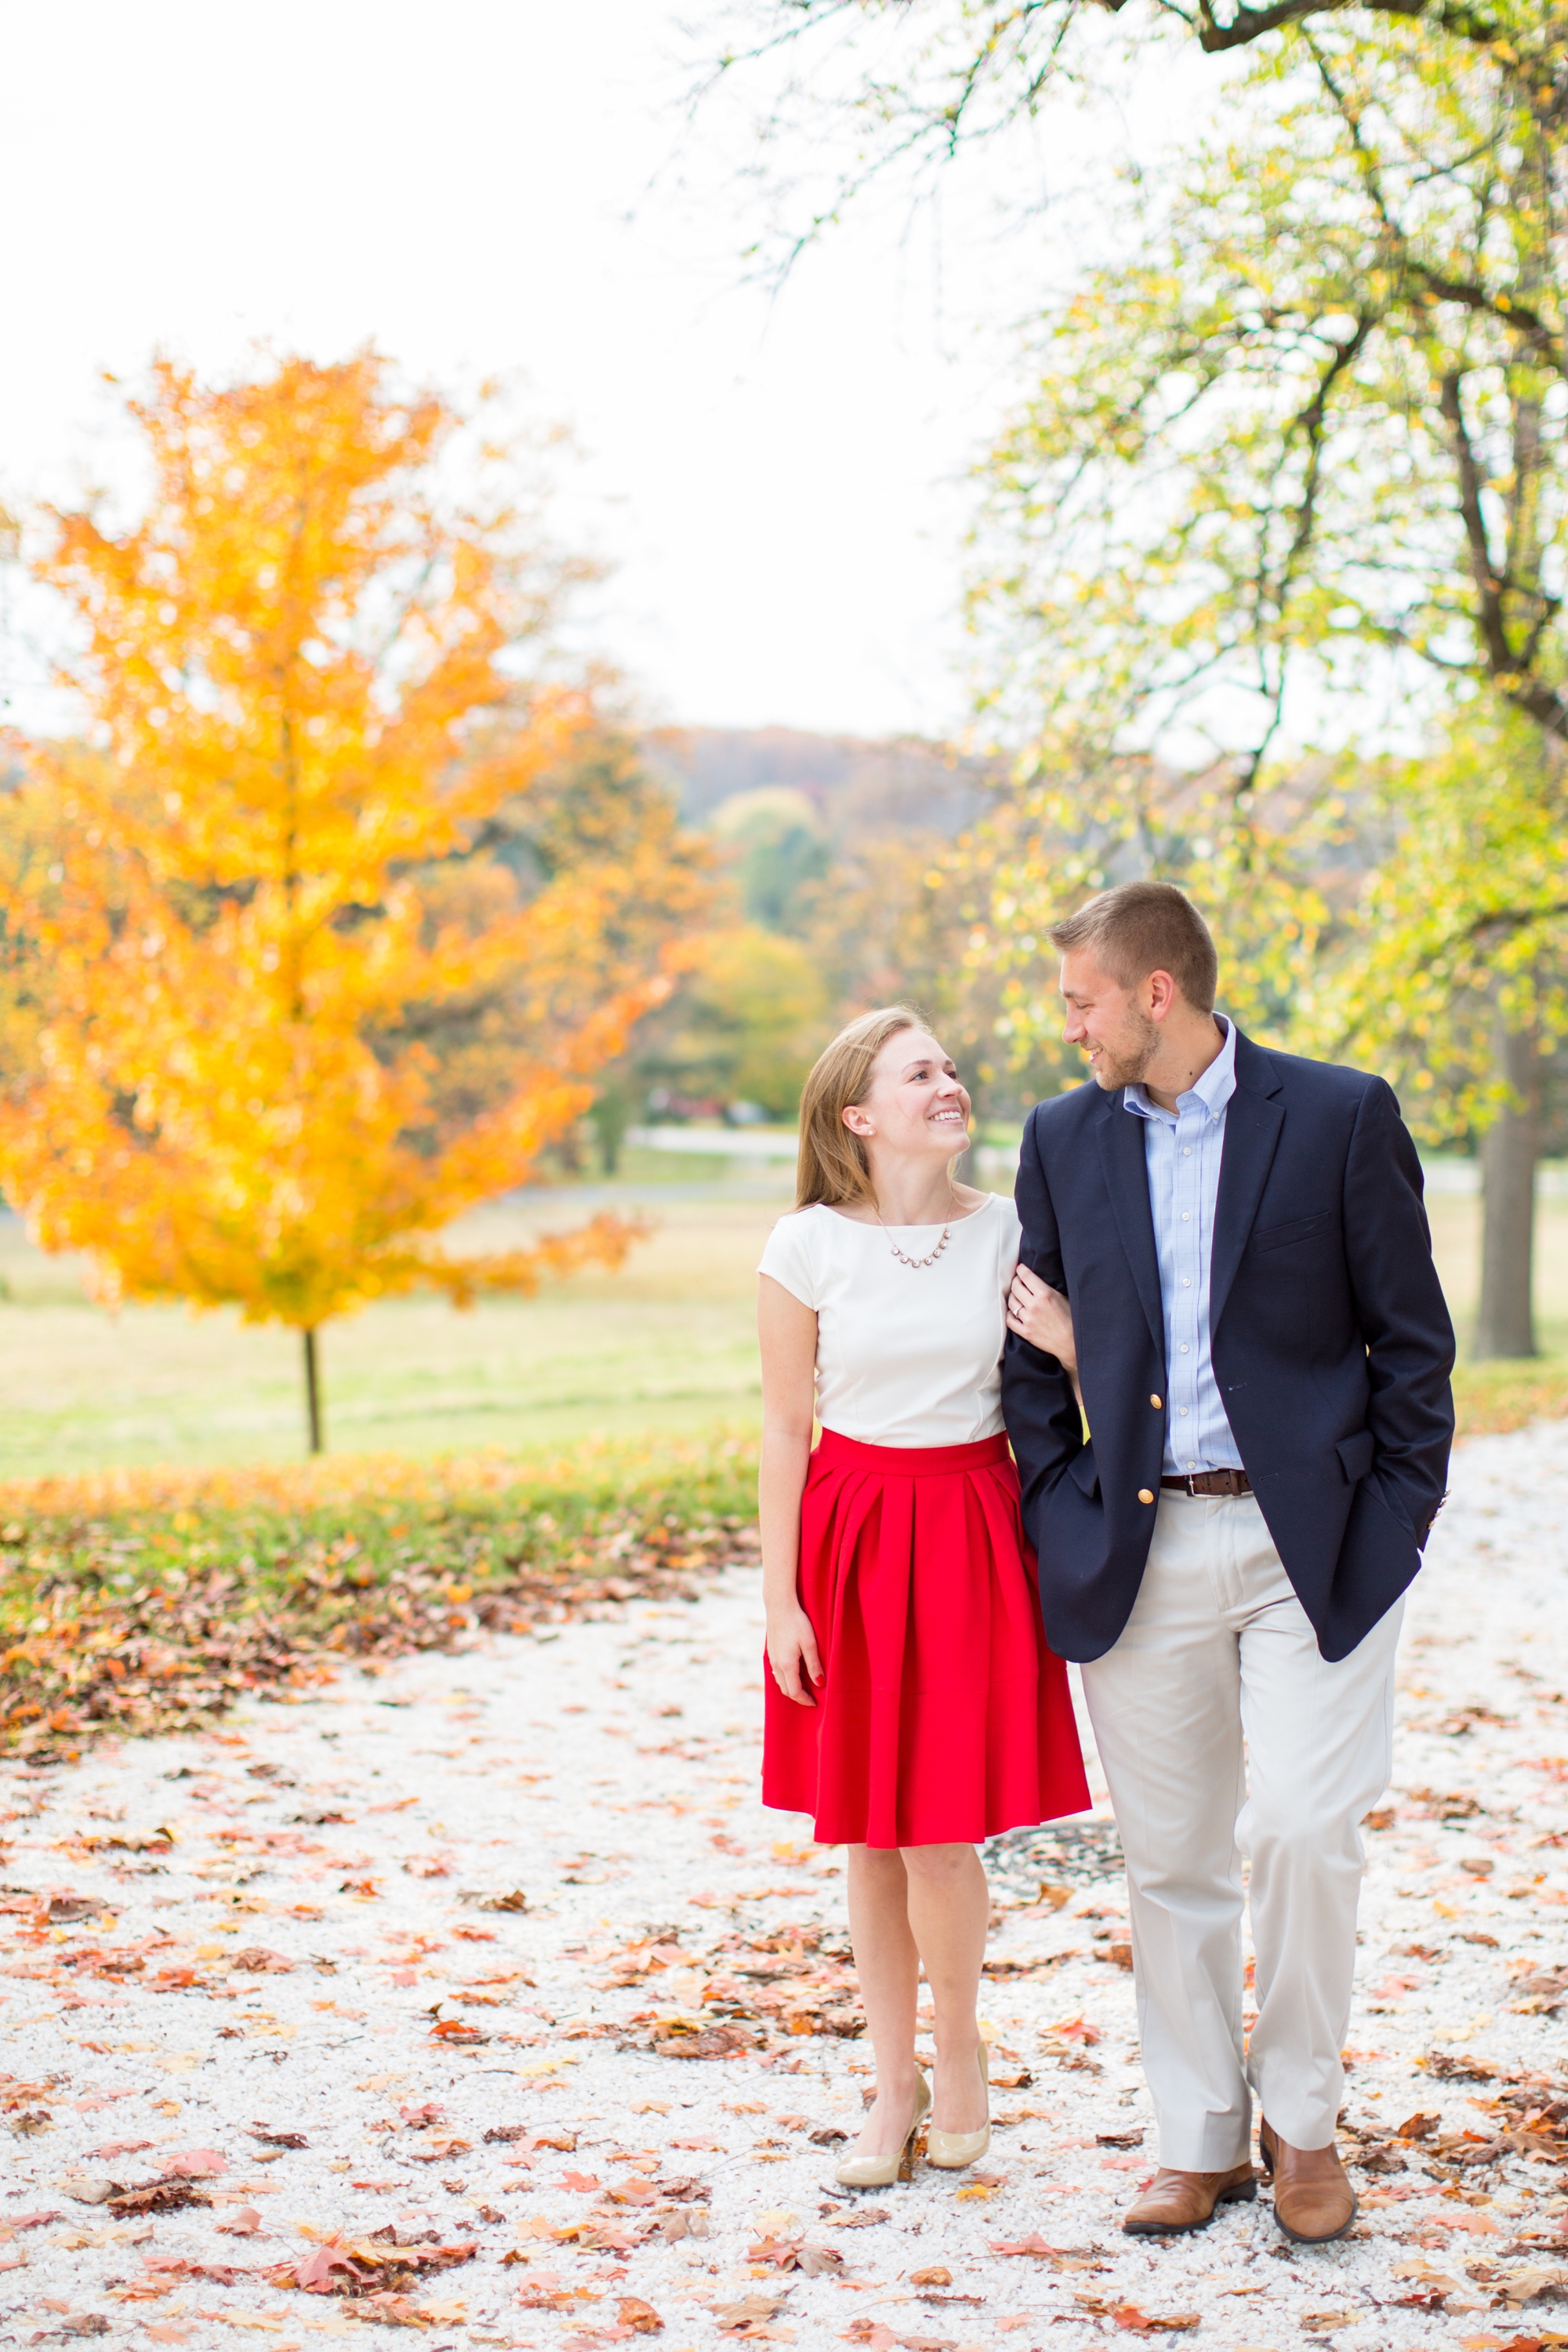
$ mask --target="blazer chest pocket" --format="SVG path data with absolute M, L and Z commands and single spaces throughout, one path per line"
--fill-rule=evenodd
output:
M 1373 1435 L 1370 1430 L 1363 1429 L 1337 1443 L 1336 1450 L 1347 1482 L 1353 1485 L 1367 1475 L 1373 1467 L 1374 1446 Z
M 1280 1224 L 1253 1231 L 1248 1246 L 1253 1253 L 1261 1254 L 1279 1250 L 1317 1236 L 1330 1228 L 1332 1221 L 1331 1212 L 1322 1212 Z

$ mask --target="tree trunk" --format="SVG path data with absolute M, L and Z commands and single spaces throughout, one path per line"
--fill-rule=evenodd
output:
M 308 1423 L 309 1452 L 318 1455 L 323 1449 L 323 1424 L 318 1361 L 317 1335 L 314 1328 L 305 1328 L 302 1333 Z
M 1530 1358 L 1537 1354 L 1533 1318 L 1532 1273 L 1536 1169 L 1541 1149 L 1541 1076 L 1538 1041 L 1534 1032 L 1508 1030 L 1500 1019 L 1496 1041 L 1499 1076 L 1506 1080 L 1513 1097 L 1485 1133 L 1480 1142 L 1483 1206 L 1480 1298 L 1474 1344 L 1478 1360 Z

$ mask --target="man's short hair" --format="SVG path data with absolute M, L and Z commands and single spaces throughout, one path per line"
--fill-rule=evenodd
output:
M 1213 1013 L 1217 983 L 1217 954 L 1211 933 L 1197 908 L 1173 884 L 1137 879 L 1098 894 L 1072 915 L 1047 928 L 1047 936 L 1059 952 L 1089 948 L 1101 969 L 1122 987 L 1133 987 L 1157 969 L 1168 971 L 1189 1003 L 1200 1012 Z

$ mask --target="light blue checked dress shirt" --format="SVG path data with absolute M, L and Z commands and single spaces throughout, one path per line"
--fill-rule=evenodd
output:
M 1234 1024 L 1225 1023 L 1225 1043 L 1216 1059 L 1178 1099 L 1174 1115 L 1151 1101 L 1141 1084 L 1124 1088 L 1123 1108 L 1145 1120 L 1146 1165 L 1163 1298 L 1167 1374 L 1165 1475 L 1243 1466 L 1211 1366 L 1209 1308 L 1215 1219 L 1228 1103 L 1236 1089 Z

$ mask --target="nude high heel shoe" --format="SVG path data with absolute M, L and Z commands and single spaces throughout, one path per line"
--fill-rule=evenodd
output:
M 903 2143 L 894 2154 L 886 2158 L 848 2158 L 837 2166 L 834 2177 L 838 2185 L 855 2188 L 885 2188 L 896 2184 L 922 2120 L 931 2104 L 931 2093 L 924 2074 L 917 2074 L 917 2094 L 913 2114 Z
M 945 2169 L 963 2169 L 975 2163 L 988 2150 L 991 2135 L 989 2120 L 977 2131 L 963 2134 L 952 2134 L 932 2127 L 928 2135 L 927 2161 L 934 2167 Z M 978 2053 L 983 2080 L 986 2087 L 988 2103 L 988 2048 L 982 2040 Z

